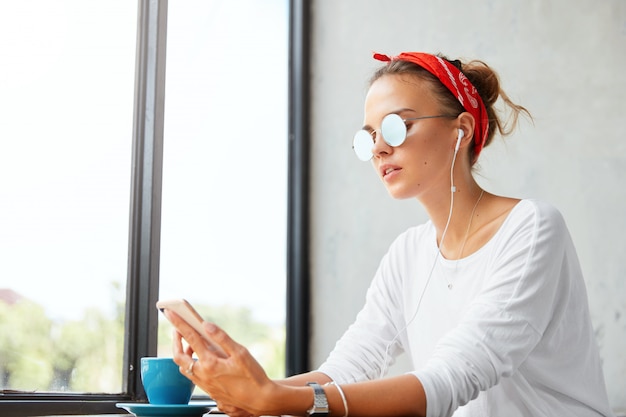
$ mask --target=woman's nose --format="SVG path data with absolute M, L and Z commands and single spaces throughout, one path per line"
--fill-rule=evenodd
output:
M 377 156 L 383 154 L 389 154 L 392 148 L 385 140 L 381 133 L 380 129 L 375 131 L 376 139 L 373 144 L 372 151 L 372 155 Z

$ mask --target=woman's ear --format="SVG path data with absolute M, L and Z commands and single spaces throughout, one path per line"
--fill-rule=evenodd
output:
M 467 144 L 471 144 L 473 140 L 475 125 L 475 121 L 473 116 L 468 112 L 464 112 L 459 115 L 457 119 L 458 123 L 459 135 L 457 138 L 456 147 L 455 149 L 466 146 Z

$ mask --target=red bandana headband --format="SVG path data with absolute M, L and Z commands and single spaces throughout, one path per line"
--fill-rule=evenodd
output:
M 394 57 L 390 57 L 386 55 L 375 53 L 373 57 L 378 60 L 384 62 L 399 61 L 407 61 L 416 64 L 425 69 L 435 76 L 447 87 L 460 103 L 475 119 L 474 146 L 474 158 L 477 158 L 483 148 L 488 135 L 489 121 L 485 106 L 476 89 L 462 72 L 452 64 L 446 60 L 431 54 L 416 52 L 404 53 Z

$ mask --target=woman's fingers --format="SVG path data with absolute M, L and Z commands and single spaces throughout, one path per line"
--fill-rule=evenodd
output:
M 241 346 L 236 342 L 224 331 L 220 327 L 213 323 L 209 322 L 204 322 L 203 325 L 206 332 L 209 338 L 214 342 L 229 356 L 236 353 L 240 348 Z
M 168 319 L 180 333 L 185 340 L 190 341 L 189 339 L 193 338 L 193 334 L 197 335 L 197 332 L 184 320 L 178 315 L 174 312 L 168 309 L 164 309 L 164 314 Z
M 200 357 L 205 357 L 209 356 L 209 352 L 213 353 L 213 349 L 209 346 L 204 337 L 177 314 L 165 308 L 164 313 L 174 326 L 182 338 L 187 342 L 188 346 L 186 353 L 191 356 L 195 352 Z
M 179 366 L 179 371 L 184 375 L 191 379 L 191 376 L 188 371 L 190 368 L 190 364 L 194 361 L 193 356 L 193 349 L 190 347 L 184 348 L 183 346 L 182 337 L 177 330 L 173 330 L 173 359 L 175 363 Z
M 246 348 L 233 340 L 229 335 L 213 323 L 203 322 L 202 335 L 173 312 L 166 310 L 165 313 L 176 329 L 173 339 L 173 349 L 174 359 L 183 374 L 193 381 L 196 385 L 227 409 L 227 413 L 237 417 L 253 415 L 258 407 L 254 392 L 259 392 L 271 382 L 262 368 Z M 198 357 L 198 361 L 194 363 L 193 354 Z M 218 347 L 217 351 L 212 348 L 212 344 Z M 188 343 L 187 347 L 182 339 Z
M 245 410 L 237 407 L 224 405 L 218 402 L 217 405 L 218 410 L 223 413 L 229 416 L 230 417 L 252 417 L 252 414 Z

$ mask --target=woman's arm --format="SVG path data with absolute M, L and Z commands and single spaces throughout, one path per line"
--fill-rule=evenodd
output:
M 331 378 L 321 372 L 313 371 L 296 375 L 280 380 L 276 380 L 277 383 L 287 386 L 305 386 L 309 382 L 316 382 L 321 385 L 331 382 Z
M 349 410 L 345 410 L 344 403 L 338 388 L 334 385 L 326 385 L 332 380 L 322 372 L 315 371 L 293 376 L 276 382 L 285 386 L 298 387 L 304 386 L 309 382 L 316 382 L 323 386 L 329 403 L 329 408 L 333 416 L 344 416 L 348 414 L 352 416 L 409 415 L 422 416 L 426 415 L 426 403 L 424 391 L 419 380 L 414 375 L 406 375 L 380 380 L 341 385 Z M 406 399 L 415 399 L 415 402 Z
M 425 393 L 419 379 L 412 375 L 406 374 L 404 375 L 376 380 L 343 385 L 341 387 L 345 395 L 349 411 L 349 415 L 353 417 L 360 416 L 426 416 L 426 402 Z M 329 401 L 329 405 L 333 416 L 345 416 L 342 400 L 338 390 L 332 384 L 324 387 Z M 334 411 L 341 410 L 341 412 Z
M 426 400 L 424 391 L 420 382 L 415 376 L 408 374 L 377 380 L 341 385 L 341 389 L 344 393 L 348 410 L 346 410 L 339 389 L 336 385 L 322 385 L 329 404 L 330 415 L 339 417 L 348 415 L 352 417 L 383 416 L 416 416 L 421 417 L 426 415 Z M 313 401 L 313 391 L 311 387 L 293 386 L 284 386 L 276 391 L 276 395 L 265 398 L 265 404 L 258 408 L 265 410 L 262 414 L 267 415 L 283 415 L 287 413 L 291 415 L 306 415 L 306 411 L 312 407 Z
M 305 384 L 313 381 L 323 384 L 331 380 L 321 372 L 312 372 L 288 378 L 279 382 L 270 380 L 261 367 L 251 355 L 246 348 L 232 340 L 223 330 L 211 323 L 204 323 L 205 331 L 228 354 L 226 358 L 219 357 L 207 345 L 201 335 L 174 313 L 165 311 L 177 330 L 174 340 L 174 360 L 179 365 L 182 372 L 216 401 L 220 409 L 228 414 L 240 416 L 247 415 L 306 415 L 306 411 L 313 406 L 313 389 Z M 351 416 L 375 416 L 386 415 L 390 416 L 425 415 L 426 403 L 424 391 L 418 379 L 411 374 L 381 380 L 342 385 Z M 344 403 L 337 387 L 332 385 L 323 385 L 329 404 L 332 416 L 345 416 Z M 192 368 L 193 374 L 187 373 L 194 353 L 199 360 Z M 183 349 L 182 337 L 188 342 L 189 346 Z

